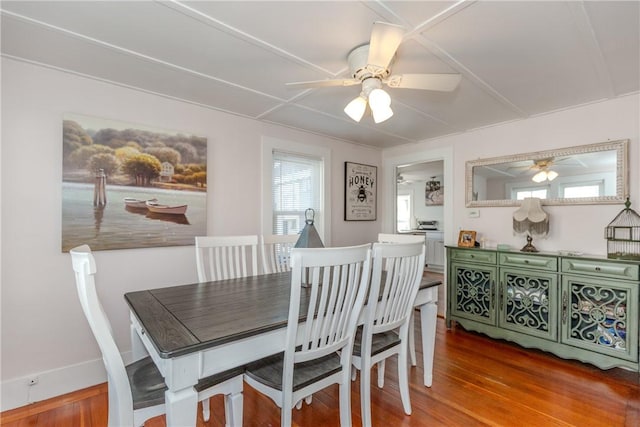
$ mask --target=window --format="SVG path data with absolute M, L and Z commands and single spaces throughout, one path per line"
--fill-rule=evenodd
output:
M 269 137 L 262 137 L 262 195 L 261 234 L 296 234 L 305 227 L 305 210 L 311 208 L 315 210 L 314 225 L 325 246 L 331 246 L 331 191 L 328 171 L 331 171 L 331 153 L 329 149 L 319 146 L 282 140 Z
M 272 230 L 273 234 L 298 234 L 305 226 L 305 211 L 309 208 L 313 209 L 315 214 L 314 221 L 319 220 L 323 213 L 321 193 L 322 181 L 322 159 L 283 152 L 273 151 L 272 194 L 273 216 Z
M 603 195 L 604 182 L 597 183 L 593 183 L 577 183 L 567 184 L 561 187 L 562 195 L 563 198 L 572 198 L 595 197 L 599 197 Z
M 516 200 L 523 200 L 524 198 L 537 197 L 535 198 L 545 199 L 547 198 L 548 190 L 547 188 L 517 188 L 519 189 L 514 188 L 513 191 L 515 195 Z

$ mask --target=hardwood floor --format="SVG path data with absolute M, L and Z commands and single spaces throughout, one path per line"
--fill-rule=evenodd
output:
M 443 319 L 438 318 L 433 385 L 431 389 L 422 386 L 422 364 L 410 370 L 412 416 L 404 415 L 397 387 L 395 360 L 387 363 L 385 386 L 382 390 L 374 385 L 372 391 L 372 414 L 376 426 L 598 426 L 640 426 L 640 389 L 638 373 L 617 369 L 606 371 L 579 362 L 564 360 L 540 351 L 526 349 L 504 341 L 493 340 L 478 334 L 466 332 L 460 326 L 447 331 Z M 106 385 L 99 385 L 67 395 L 3 413 L 0 424 L 7 427 L 30 426 L 105 426 L 107 417 Z M 337 426 L 339 422 L 338 394 L 337 385 L 314 395 L 312 404 L 294 411 L 294 426 Z M 271 426 L 280 424 L 280 410 L 269 400 L 245 385 L 244 402 L 244 426 Z M 204 424 L 199 413 L 198 426 L 224 426 L 222 397 L 212 400 L 212 419 Z M 352 417 L 354 426 L 360 426 L 359 379 L 352 386 Z M 157 417 L 146 424 L 151 427 L 164 426 L 164 417 Z

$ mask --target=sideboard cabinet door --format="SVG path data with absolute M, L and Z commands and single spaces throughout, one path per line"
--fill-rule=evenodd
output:
M 500 268 L 499 322 L 498 327 L 554 341 L 557 341 L 557 329 L 558 279 L 557 274 L 510 268 Z
M 491 325 L 496 325 L 496 319 L 495 303 L 496 299 L 496 283 L 497 267 L 493 266 L 477 265 L 466 263 L 460 263 L 452 262 L 451 266 L 449 282 L 453 287 L 451 295 L 453 299 L 451 302 L 452 315 Z
M 564 275 L 562 281 L 562 301 L 561 318 L 562 342 L 577 347 L 583 348 L 595 352 L 635 362 L 638 360 L 638 283 L 609 279 L 604 280 L 600 278 L 568 275 Z

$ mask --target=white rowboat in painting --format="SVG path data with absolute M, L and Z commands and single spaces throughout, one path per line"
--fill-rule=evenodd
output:
M 147 202 L 156 203 L 157 199 L 142 200 L 130 197 L 125 197 L 123 200 L 126 207 L 138 209 L 147 209 L 146 201 Z
M 146 206 L 149 211 L 155 213 L 166 214 L 181 215 L 185 215 L 188 205 L 178 205 L 174 206 L 158 204 L 156 201 L 147 201 Z

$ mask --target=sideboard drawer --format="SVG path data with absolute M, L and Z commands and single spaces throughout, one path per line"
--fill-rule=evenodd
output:
M 638 264 L 632 264 L 630 263 L 593 260 L 586 259 L 584 260 L 576 258 L 562 258 L 562 272 L 567 273 L 584 274 L 601 277 L 606 277 L 618 279 L 633 280 L 639 280 L 640 273 Z
M 499 253 L 499 262 L 500 266 L 523 267 L 547 271 L 558 271 L 558 261 L 557 257 L 511 253 Z
M 466 261 L 473 261 L 485 263 L 496 264 L 497 257 L 495 252 L 491 251 L 477 251 L 473 249 L 451 249 L 451 260 Z

